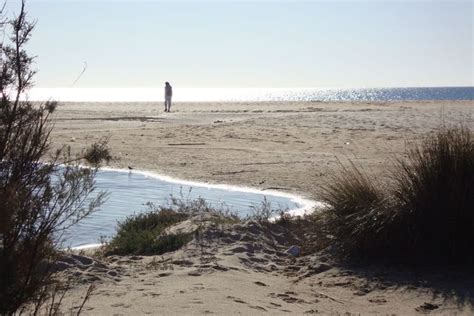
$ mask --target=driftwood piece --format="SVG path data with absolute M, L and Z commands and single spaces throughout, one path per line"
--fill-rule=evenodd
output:
M 304 163 L 313 163 L 313 161 L 311 160 L 303 160 L 299 161 L 286 161 L 268 162 L 263 162 L 247 163 L 243 163 L 240 165 L 264 165 L 281 164 L 287 164 Z
M 241 170 L 237 171 L 221 172 L 216 172 L 210 174 L 214 175 L 231 175 L 240 173 L 251 172 L 257 172 L 260 170 Z
M 206 145 L 206 143 L 168 143 L 169 146 L 189 146 L 202 145 Z
M 274 186 L 276 187 L 268 187 L 261 189 L 264 190 L 292 190 L 291 188 L 285 187 L 278 187 Z

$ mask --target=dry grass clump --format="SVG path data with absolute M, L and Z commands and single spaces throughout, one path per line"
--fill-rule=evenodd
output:
M 324 225 L 326 231 L 335 242 L 337 249 L 344 255 L 364 257 L 383 257 L 399 261 L 431 260 L 457 262 L 472 262 L 474 258 L 472 250 L 474 243 L 474 143 L 473 132 L 465 127 L 449 128 L 442 128 L 434 135 L 426 137 L 420 145 L 412 146 L 408 153 L 408 159 L 396 161 L 394 170 L 383 183 L 378 183 L 362 173 L 354 165 L 349 169 L 343 168 L 342 173 L 333 177 L 332 182 L 322 190 L 321 197 L 329 206 L 317 225 Z

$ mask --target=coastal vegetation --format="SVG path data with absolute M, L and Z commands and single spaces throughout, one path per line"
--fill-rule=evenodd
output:
M 343 167 L 340 173 L 333 176 L 321 192 L 320 197 L 328 206 L 317 219 L 316 226 L 322 227 L 340 254 L 346 257 L 356 257 L 394 262 L 455 263 L 472 263 L 474 259 L 472 248 L 474 241 L 474 138 L 473 131 L 464 126 L 447 128 L 443 126 L 436 132 L 425 137 L 420 144 L 410 144 L 406 159 L 399 159 L 395 162 L 393 170 L 380 182 L 368 176 L 353 164 L 348 167 Z
M 20 12 L 15 18 L 0 20 L 0 28 L 7 35 L 1 44 L 0 103 L 0 314 L 11 314 L 22 311 L 28 305 L 33 314 L 44 313 L 43 306 L 52 298 L 52 304 L 45 310 L 54 313 L 57 309 L 57 304 L 53 306 L 55 293 L 63 286 L 60 281 L 54 278 L 52 269 L 61 247 L 61 235 L 65 230 L 93 212 L 103 201 L 106 196 L 105 192 L 95 192 L 94 176 L 101 161 L 107 161 L 111 158 L 106 142 L 94 144 L 79 155 L 72 155 L 67 146 L 54 151 L 51 147 L 50 138 L 53 126 L 50 121 L 58 104 L 54 100 L 39 104 L 29 102 L 24 95 L 33 85 L 33 78 L 36 72 L 33 68 L 34 58 L 27 54 L 25 48 L 36 24 L 28 20 L 24 2 L 22 2 Z M 82 168 L 83 163 L 89 163 L 92 168 Z M 4 12 L 0 12 L 0 16 L 4 18 Z
M 124 221 L 118 223 L 117 233 L 110 242 L 106 244 L 104 252 L 109 255 L 159 255 L 167 252 L 176 250 L 180 248 L 192 239 L 192 233 L 166 233 L 166 228 L 189 218 L 189 214 L 166 208 L 159 208 L 148 212 L 142 213 L 127 217 Z

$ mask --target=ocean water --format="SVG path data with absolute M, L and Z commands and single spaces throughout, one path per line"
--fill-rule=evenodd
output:
M 146 203 L 150 202 L 156 205 L 169 206 L 171 202 L 171 196 L 186 200 L 194 200 L 200 197 L 204 199 L 213 206 L 224 210 L 228 209 L 243 217 L 250 214 L 261 205 L 265 198 L 270 205 L 271 209 L 288 211 L 292 213 L 300 213 L 304 210 L 308 210 L 314 207 L 317 203 L 293 195 L 272 191 L 259 191 L 255 189 L 223 185 L 210 185 L 174 179 L 147 172 L 104 169 L 98 172 L 96 179 L 97 191 L 106 190 L 109 194 L 107 201 L 95 212 L 68 230 L 64 236 L 64 247 L 86 247 L 99 243 L 101 237 L 109 238 L 115 234 L 118 222 L 133 214 L 140 213 L 148 210 Z
M 474 100 L 474 87 L 432 87 L 410 88 L 369 88 L 347 89 L 325 88 L 182 88 L 175 85 L 173 89 L 173 102 L 250 102 L 273 101 L 397 101 L 424 100 Z M 107 88 L 103 89 L 95 88 L 35 88 L 28 92 L 27 98 L 33 101 L 42 101 L 54 99 L 58 101 L 91 102 L 163 102 L 163 87 L 156 88 Z

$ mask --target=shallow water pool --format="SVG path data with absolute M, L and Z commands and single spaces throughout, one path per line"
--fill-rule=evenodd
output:
M 64 236 L 64 247 L 85 247 L 100 243 L 101 236 L 107 239 L 113 236 L 116 230 L 117 223 L 130 215 L 150 210 L 145 204 L 150 202 L 156 205 L 171 206 L 171 197 L 193 200 L 199 198 L 205 199 L 208 203 L 217 208 L 229 209 L 242 217 L 252 214 L 254 208 L 260 206 L 265 199 L 269 202 L 272 209 L 295 211 L 311 208 L 311 201 L 305 200 L 297 196 L 271 191 L 259 191 L 255 189 L 221 185 L 211 185 L 178 180 L 146 172 L 137 171 L 113 170 L 99 170 L 96 179 L 97 190 L 106 190 L 109 194 L 107 201 L 95 212 L 68 230 Z

